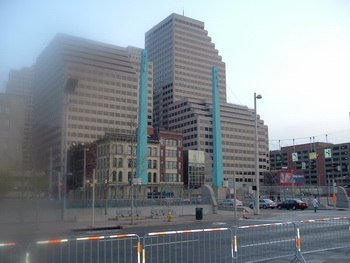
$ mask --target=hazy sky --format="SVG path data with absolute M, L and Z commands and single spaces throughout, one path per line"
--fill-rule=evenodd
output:
M 223 0 L 217 1 L 195 0 L 179 0 L 175 1 L 159 0 L 138 1 L 134 0 L 123 1 L 117 0 L 51 0 L 0 0 L 0 88 L 3 92 L 9 69 L 19 69 L 23 66 L 30 66 L 35 63 L 36 58 L 57 33 L 64 33 L 124 47 L 129 45 L 144 48 L 144 33 L 172 13 L 178 13 L 205 22 L 205 28 L 226 64 L 228 102 L 254 107 L 254 92 L 261 94 L 263 98 L 257 101 L 258 113 L 269 127 L 270 150 L 284 146 L 305 143 L 316 141 L 326 141 L 334 143 L 350 142 L 350 124 L 349 120 L 350 100 L 350 0 Z

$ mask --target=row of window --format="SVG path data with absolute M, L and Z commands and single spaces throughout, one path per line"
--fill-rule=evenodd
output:
M 73 71 L 82 73 L 86 73 L 90 75 L 100 76 L 103 77 L 120 79 L 130 81 L 137 82 L 137 79 L 133 77 L 126 77 L 125 75 L 121 75 L 112 73 L 99 71 L 93 70 L 89 68 L 77 67 L 72 66 L 68 66 L 68 69 Z
M 126 183 L 130 181 L 132 177 L 132 174 L 129 170 L 128 174 L 128 178 L 127 180 L 123 180 L 123 173 L 122 171 L 116 172 L 118 171 L 113 171 L 112 173 L 111 182 L 118 182 L 122 183 L 122 182 Z M 153 173 L 153 177 L 152 178 L 152 173 L 149 172 L 148 175 L 148 182 L 152 182 L 156 183 L 157 181 L 157 173 Z M 97 180 L 101 183 L 106 183 L 104 178 L 108 178 L 102 173 L 101 173 L 97 176 L 99 176 L 99 180 Z
M 180 140 L 169 139 L 165 139 L 161 138 L 160 140 L 160 144 L 163 145 L 170 146 L 174 146 L 181 147 L 182 145 L 182 141 Z
M 165 168 L 168 169 L 182 169 L 182 164 L 181 162 L 173 161 L 167 161 L 165 162 L 166 166 Z

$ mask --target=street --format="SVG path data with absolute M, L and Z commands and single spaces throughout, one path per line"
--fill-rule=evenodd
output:
M 234 211 L 221 211 L 216 215 L 204 215 L 202 220 L 195 220 L 195 216 L 187 216 L 175 218 L 173 223 L 168 223 L 164 220 L 153 221 L 149 220 L 140 221 L 133 225 L 124 221 L 123 229 L 72 231 L 73 223 L 59 223 L 51 225 L 58 228 L 53 232 L 40 232 L 30 235 L 30 231 L 22 235 L 17 235 L 18 239 L 14 240 L 0 240 L 3 242 L 14 241 L 21 246 L 22 251 L 27 250 L 33 260 L 43 262 L 67 262 L 67 258 L 72 262 L 94 262 L 98 259 L 102 262 L 111 262 L 117 258 L 122 260 L 117 262 L 132 262 L 138 258 L 137 247 L 142 246 L 149 262 L 198 262 L 217 262 L 232 262 L 232 236 L 237 235 L 238 246 L 235 255 L 237 262 L 247 262 L 262 259 L 273 261 L 275 256 L 281 256 L 280 261 L 287 259 L 291 260 L 295 253 L 295 227 L 299 227 L 301 236 L 301 251 L 310 252 L 309 256 L 313 251 L 341 247 L 349 242 L 348 238 L 349 224 L 348 220 L 336 220 L 326 221 L 322 219 L 349 217 L 349 211 L 343 210 L 318 210 L 316 214 L 312 209 L 300 210 L 295 210 L 260 209 L 261 215 L 247 214 L 248 219 L 243 219 L 239 212 L 237 220 L 234 220 Z M 323 252 L 333 256 L 333 250 Z M 2 223 L 0 228 L 6 228 L 6 224 Z M 23 226 L 26 224 L 17 224 L 18 228 Z M 244 226 L 258 226 L 256 227 L 244 228 Z M 220 231 L 211 231 L 211 229 L 220 229 Z M 312 221 L 305 224 L 305 220 Z M 15 249 L 13 254 L 18 255 Z M 45 242 L 35 243 L 40 240 Z

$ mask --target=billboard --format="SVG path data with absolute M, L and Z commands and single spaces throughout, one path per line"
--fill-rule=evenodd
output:
M 204 164 L 205 162 L 205 155 L 204 151 L 192 150 L 188 150 L 188 162 L 192 164 Z
M 280 171 L 279 174 L 279 184 L 282 185 L 292 185 L 294 182 L 294 185 L 304 185 L 305 183 L 305 176 L 303 172 L 289 171 Z

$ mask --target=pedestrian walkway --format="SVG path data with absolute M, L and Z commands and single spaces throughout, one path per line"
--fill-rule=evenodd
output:
M 118 229 L 123 228 L 123 229 L 139 227 L 151 226 L 168 225 L 191 224 L 207 222 L 224 222 L 238 220 L 242 220 L 242 213 L 237 213 L 237 219 L 235 219 L 232 211 L 221 211 L 219 210 L 217 214 L 204 214 L 202 220 L 197 220 L 195 214 L 174 216 L 169 223 L 167 217 L 154 219 L 149 217 L 138 219 L 135 217 L 133 226 L 131 223 L 131 219 L 121 220 L 109 220 L 95 221 L 94 225 L 92 225 L 92 221 L 88 222 L 80 223 L 72 221 L 39 222 L 23 223 L 16 223 L 10 224 L 4 223 L 0 224 L 0 241 L 16 241 L 17 239 L 28 238 L 38 239 L 44 236 L 48 237 L 63 236 L 74 231 L 89 231 L 105 229 L 106 230 Z M 247 224 L 249 224 L 249 219 L 259 219 L 272 217 L 268 212 L 260 215 L 248 214 Z

